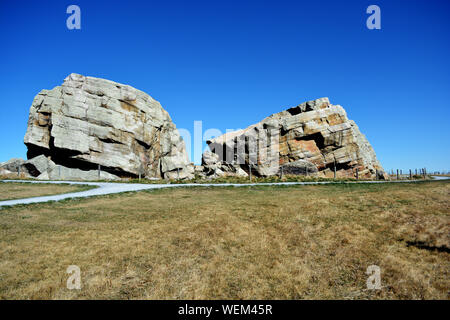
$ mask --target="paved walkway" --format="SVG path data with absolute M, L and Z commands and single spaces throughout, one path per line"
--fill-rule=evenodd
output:
M 3 201 L 0 201 L 0 207 L 17 205 L 18 204 L 25 204 L 38 203 L 52 201 L 59 201 L 71 198 L 82 198 L 94 196 L 136 191 L 155 189 L 178 187 L 226 187 L 231 186 L 235 187 L 250 186 L 281 185 L 307 185 L 330 184 L 337 183 L 332 181 L 314 182 L 289 182 L 267 183 L 256 183 L 240 184 L 222 183 L 196 184 L 192 183 L 180 184 L 139 184 L 96 182 L 83 182 L 61 181 L 40 181 L 18 180 L 0 180 L 3 182 L 14 182 L 39 183 L 62 184 L 85 185 L 96 186 L 97 188 L 85 191 L 55 195 L 28 198 Z M 353 183 L 400 183 L 417 182 L 414 180 L 403 180 L 399 181 L 363 181 L 345 182 L 350 184 Z M 443 177 L 433 176 L 437 180 L 445 180 L 450 179 L 450 177 Z

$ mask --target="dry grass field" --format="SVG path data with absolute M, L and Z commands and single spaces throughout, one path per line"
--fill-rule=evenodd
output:
M 450 184 L 444 181 L 400 184 L 293 186 L 206 188 L 201 187 L 150 191 L 52 203 L 20 206 L 0 210 L 0 298 L 5 299 L 450 299 Z M 381 290 L 366 289 L 366 268 L 377 264 L 381 269 Z M 69 265 L 80 266 L 82 287 L 79 291 L 66 289 L 67 271 Z
M 44 196 L 72 192 L 76 192 L 86 190 L 92 188 L 87 186 L 80 186 L 65 184 L 38 184 L 26 183 L 0 182 L 0 201 L 41 196 Z

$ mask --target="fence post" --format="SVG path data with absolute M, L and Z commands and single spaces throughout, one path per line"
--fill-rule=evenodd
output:
M 378 180 L 378 169 L 376 169 L 376 180 Z
M 359 177 L 359 171 L 357 167 L 356 169 L 356 178 L 358 181 Z
M 399 180 L 399 169 L 397 169 L 397 180 Z
M 140 164 L 138 168 L 138 174 L 139 182 L 141 181 L 142 177 L 145 173 L 144 166 L 143 167 L 142 162 L 140 162 Z
M 101 166 L 102 165 L 98 164 L 98 178 L 100 181 L 101 173 Z
M 336 179 L 336 162 L 334 158 L 334 179 Z
M 411 181 L 412 179 L 412 171 L 413 170 L 409 169 L 409 177 Z
M 426 175 L 425 168 L 422 169 L 424 179 L 426 179 Z

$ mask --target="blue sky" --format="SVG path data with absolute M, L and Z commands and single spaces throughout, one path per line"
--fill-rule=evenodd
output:
M 29 109 L 35 95 L 42 89 L 50 89 L 61 84 L 64 78 L 72 72 L 104 78 L 131 85 L 146 92 L 159 101 L 170 114 L 177 127 L 193 131 L 194 120 L 202 120 L 203 128 L 232 129 L 244 128 L 272 114 L 305 101 L 326 96 L 332 103 L 344 106 L 350 119 L 355 120 L 372 145 L 385 169 L 426 167 L 430 170 L 449 170 L 450 32 L 450 0 L 296 1 L 213 1 L 24 1 L 2 0 L 0 4 L 0 33 L 2 48 L 0 52 L 1 136 L 0 162 L 16 156 L 26 158 L 26 148 L 23 144 Z M 67 30 L 66 25 L 66 7 L 76 3 L 81 9 L 81 30 Z M 381 9 L 381 30 L 366 29 L 366 7 L 376 3 Z

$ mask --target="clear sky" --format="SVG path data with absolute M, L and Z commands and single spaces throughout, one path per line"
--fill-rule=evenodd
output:
M 327 96 L 333 104 L 341 104 L 367 137 L 385 169 L 426 167 L 430 170 L 449 170 L 450 70 L 450 0 L 293 1 L 234 0 L 182 1 L 30 1 L 0 0 L 0 26 L 1 48 L 0 54 L 1 162 L 16 156 L 26 158 L 26 148 L 23 143 L 30 106 L 35 95 L 42 89 L 50 89 L 61 84 L 66 76 L 72 72 L 108 79 L 133 86 L 148 93 L 162 104 L 178 127 L 193 131 L 194 120 L 202 121 L 203 129 L 216 128 L 220 130 L 244 128 L 272 114 L 305 101 Z M 381 9 L 381 30 L 369 30 L 366 26 L 366 7 L 376 3 Z M 70 30 L 66 28 L 67 8 L 71 3 L 81 7 L 81 30 Z

